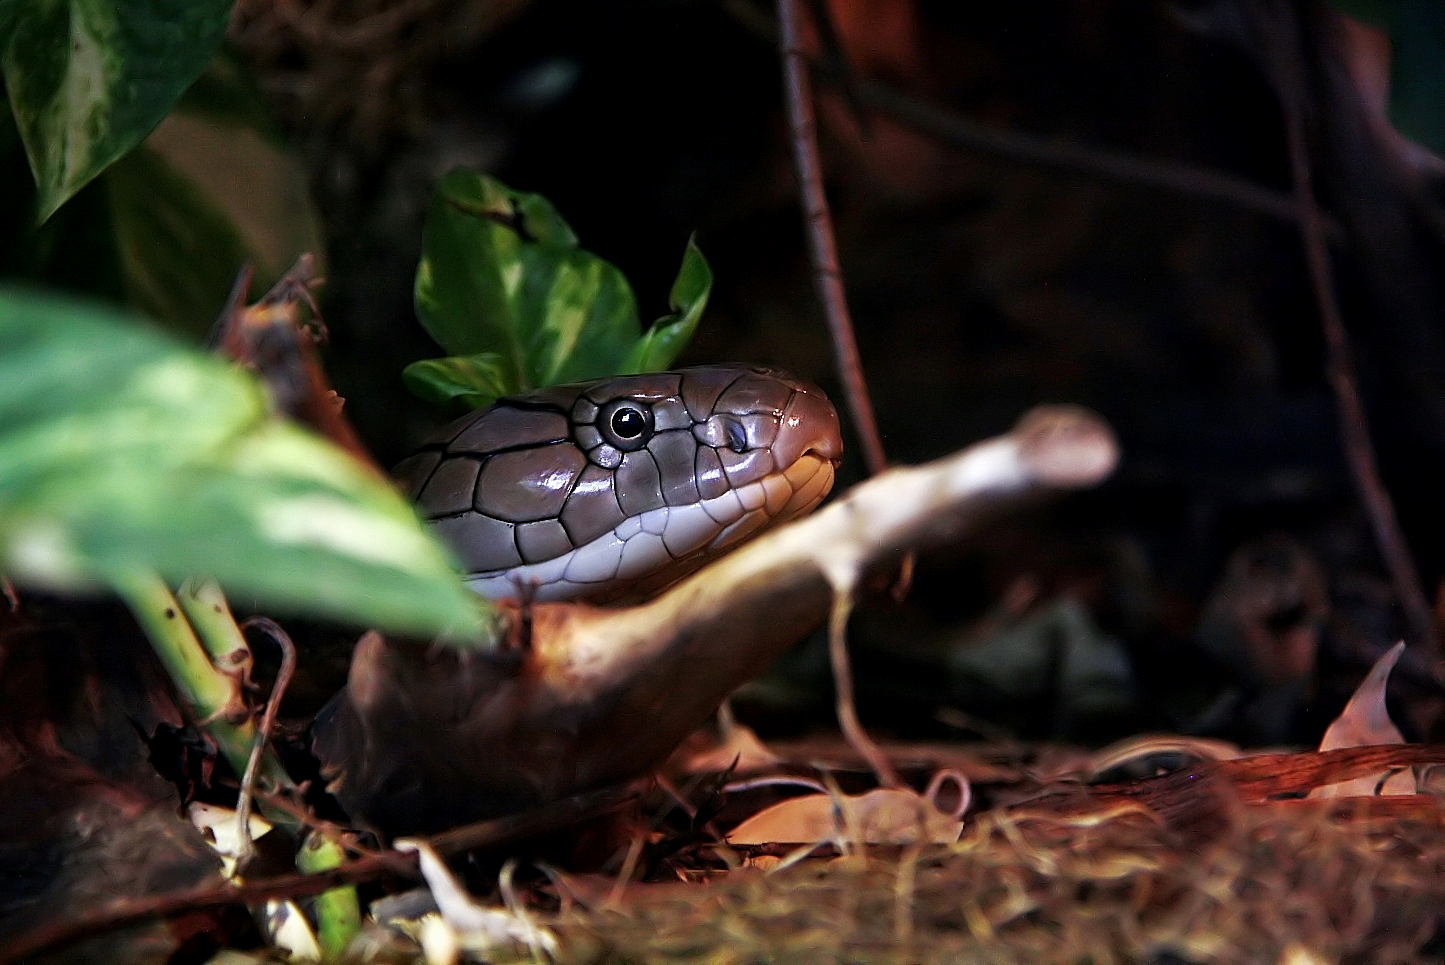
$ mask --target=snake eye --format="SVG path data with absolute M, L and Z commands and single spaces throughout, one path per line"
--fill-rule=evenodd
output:
M 606 406 L 599 415 L 598 426 L 606 440 L 618 449 L 624 451 L 634 451 L 646 445 L 652 435 L 653 427 L 652 413 L 648 408 L 629 401 L 619 401 Z
M 611 418 L 610 425 L 613 432 L 623 439 L 634 439 L 642 434 L 646 430 L 645 419 L 637 409 L 625 408 L 615 411 Z

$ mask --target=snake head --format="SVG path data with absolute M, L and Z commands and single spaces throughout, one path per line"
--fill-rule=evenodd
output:
M 638 599 L 678 579 L 764 529 L 809 512 L 827 495 L 843 452 L 838 415 L 822 391 L 778 371 L 742 366 L 708 366 L 552 387 L 504 399 L 449 426 L 397 470 L 422 512 L 457 553 L 470 586 L 487 597 L 611 601 Z

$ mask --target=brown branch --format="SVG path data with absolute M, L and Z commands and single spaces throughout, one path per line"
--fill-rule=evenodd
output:
M 1438 663 L 1442 658 L 1433 615 L 1388 491 L 1381 477 L 1369 433 L 1368 420 L 1360 393 L 1350 342 L 1339 301 L 1321 213 L 1316 201 L 1304 125 L 1302 102 L 1305 94 L 1299 36 L 1293 16 L 1281 6 L 1259 12 L 1264 33 L 1279 42 L 1268 46 L 1276 59 L 1273 78 L 1281 104 L 1296 206 L 1300 214 L 1300 232 L 1328 354 L 1327 375 L 1339 412 L 1343 450 L 1379 550 L 1404 613 L 1409 640 Z
M 0 946 L 0 965 L 15 965 L 77 941 L 150 920 L 166 918 L 194 910 L 310 896 L 344 885 L 356 884 L 390 876 L 420 878 L 416 855 L 388 850 L 369 854 L 338 868 L 311 874 L 291 874 L 240 884 L 210 884 L 133 899 L 122 899 L 77 917 L 47 923 L 22 934 Z M 443 854 L 495 846 L 565 826 L 616 808 L 632 797 L 628 788 L 611 787 L 519 813 L 458 828 L 428 839 L 434 849 Z
M 820 82 L 849 89 L 858 103 L 887 115 L 947 145 L 977 151 L 1022 164 L 1153 188 L 1189 197 L 1220 202 L 1293 224 L 1302 221 L 1292 193 L 1277 191 L 1215 169 L 1179 162 L 1167 161 L 986 125 L 877 81 L 853 78 L 835 67 L 814 62 L 812 73 Z M 778 25 L 751 5 L 734 0 L 721 0 L 722 7 L 746 30 L 760 38 L 776 43 Z M 1320 214 L 1331 243 L 1344 241 L 1343 229 L 1331 216 Z
M 863 372 L 841 275 L 831 216 L 823 185 L 808 65 L 800 40 L 796 0 L 779 0 L 779 40 L 792 145 L 816 286 L 825 313 L 847 402 L 870 475 L 880 473 L 888 466 Z
M 1208 168 L 1183 163 L 1163 161 L 984 125 L 878 82 L 863 80 L 856 85 L 859 102 L 950 145 L 986 153 L 1014 162 L 1145 186 L 1183 195 L 1222 202 L 1290 223 L 1303 223 L 1296 197 Z M 1344 237 L 1337 222 L 1315 210 L 1331 241 Z

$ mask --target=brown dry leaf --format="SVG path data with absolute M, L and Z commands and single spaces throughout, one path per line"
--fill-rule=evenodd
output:
M 1326 731 L 1320 746 L 1321 751 L 1378 745 L 1405 744 L 1404 737 L 1389 717 L 1385 701 L 1388 676 L 1405 648 L 1401 641 L 1379 658 L 1359 686 L 1342 712 Z M 1413 771 L 1407 769 L 1393 774 L 1372 775 L 1316 788 L 1310 793 L 1311 797 L 1326 798 L 1361 795 L 1397 795 L 1418 793 Z
M 876 844 L 954 843 L 961 832 L 962 823 L 956 816 L 940 812 L 929 798 L 909 789 L 881 788 L 859 795 L 810 794 L 785 800 L 752 816 L 726 836 L 732 844 L 817 843 L 829 841 Z
M 708 747 L 695 750 L 683 756 L 680 765 L 684 772 L 690 774 L 728 771 L 747 772 L 771 767 L 779 763 L 781 759 L 761 741 L 753 730 L 745 725 L 734 723 L 728 728 L 722 740 Z

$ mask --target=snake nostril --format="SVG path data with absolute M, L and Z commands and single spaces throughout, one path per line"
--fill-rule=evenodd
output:
M 734 419 L 723 419 L 727 447 L 734 452 L 741 453 L 748 450 L 748 441 L 745 427 L 738 421 Z

